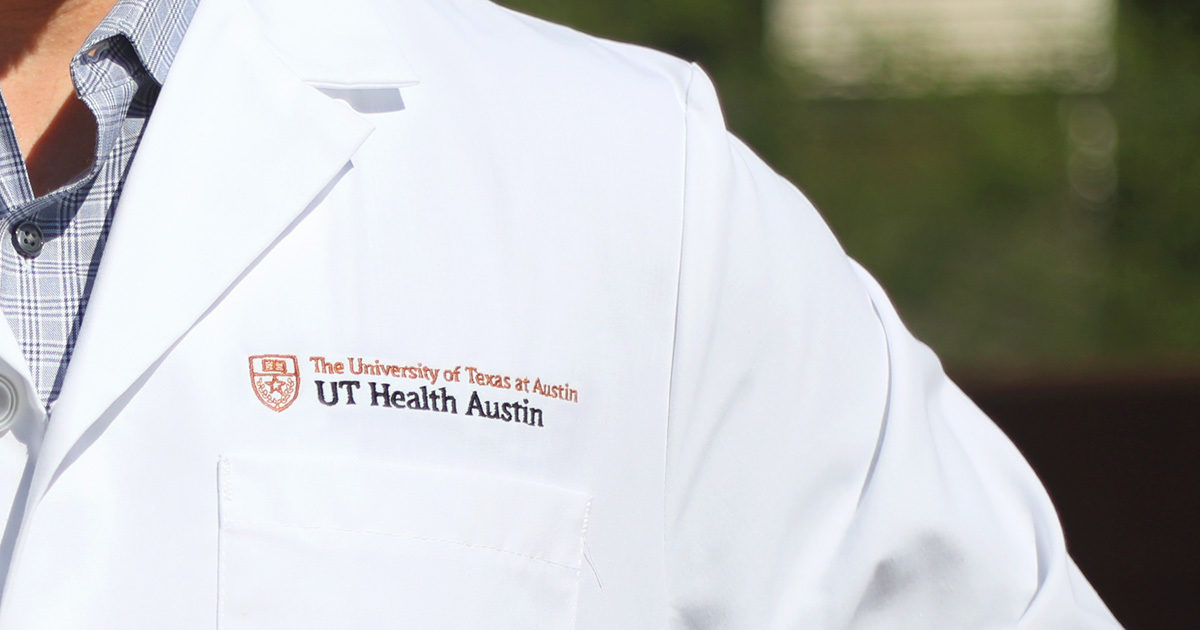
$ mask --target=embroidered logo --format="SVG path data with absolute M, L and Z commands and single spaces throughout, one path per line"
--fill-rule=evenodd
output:
M 265 406 L 277 412 L 287 409 L 297 398 L 300 382 L 298 361 L 294 355 L 257 355 L 249 357 L 251 383 L 256 395 Z
M 542 428 L 547 426 L 543 402 L 579 404 L 579 390 L 565 382 L 545 380 L 537 375 L 487 370 L 464 364 L 395 363 L 361 356 L 307 356 L 307 363 L 302 364 L 297 355 L 263 354 L 248 357 L 251 387 L 261 404 L 278 413 L 288 409 L 298 400 L 301 386 L 316 390 L 316 396 L 308 398 L 308 412 L 325 407 L 350 407 L 432 412 L 454 416 L 489 418 L 514 425 Z M 309 371 L 307 384 L 302 384 L 301 367 Z

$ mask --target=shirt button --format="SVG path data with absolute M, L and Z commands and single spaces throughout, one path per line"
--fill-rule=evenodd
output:
M 17 415 L 18 399 L 16 390 L 11 380 L 0 374 L 0 432 L 9 429 L 14 422 Z
M 30 221 L 25 221 L 20 224 L 14 229 L 13 236 L 13 241 L 16 248 L 23 256 L 30 258 L 36 257 L 41 252 L 44 242 L 44 238 L 41 230 L 36 224 Z

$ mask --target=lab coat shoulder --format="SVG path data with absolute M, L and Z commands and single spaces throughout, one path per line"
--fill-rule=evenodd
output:
M 327 4 L 304 0 L 301 4 L 279 0 L 250 0 L 270 24 L 274 38 L 289 57 L 327 57 L 344 61 L 339 68 L 346 74 L 353 74 L 369 55 L 377 64 L 412 70 L 422 83 L 443 86 L 454 82 L 481 89 L 474 94 L 478 105 L 491 104 L 490 96 L 517 97 L 526 94 L 550 107 L 561 105 L 554 96 L 568 98 L 571 93 L 591 97 L 597 109 L 609 101 L 630 99 L 651 105 L 662 88 L 682 94 L 690 77 L 690 64 L 673 56 L 644 46 L 607 40 L 484 0 L 350 0 L 340 5 L 336 15 L 330 15 Z M 489 93 L 483 88 L 495 88 L 496 94 Z
M 642 222 L 648 241 L 629 244 L 643 251 L 650 247 L 664 254 L 678 249 L 682 204 L 687 89 L 693 73 L 690 63 L 648 48 L 606 40 L 485 2 L 475 0 L 386 2 L 354 0 L 365 5 L 385 34 L 345 37 L 345 45 L 386 52 L 394 46 L 420 84 L 403 91 L 404 115 L 370 117 L 377 129 L 358 163 L 445 159 L 447 179 L 486 178 L 507 193 L 505 201 L 525 212 L 540 209 L 554 214 L 543 219 L 553 224 L 566 215 L 611 222 Z M 509 204 L 492 202 L 490 212 L 504 212 Z M 457 181 L 447 181 L 447 188 L 461 188 Z
M 508 8 L 488 0 L 409 0 L 405 2 L 380 2 L 376 0 L 360 0 L 379 4 L 375 11 L 386 12 L 394 27 L 403 31 L 402 38 L 413 42 L 422 41 L 417 30 L 437 35 L 437 42 L 449 48 L 461 48 L 482 67 L 497 70 L 499 79 L 545 80 L 544 89 L 563 81 L 563 88 L 572 89 L 583 83 L 594 83 L 625 88 L 620 91 L 637 97 L 636 79 L 656 81 L 665 77 L 682 88 L 691 75 L 689 63 L 669 54 L 645 46 L 611 40 Z M 577 81 L 569 81 L 568 74 L 577 77 Z
M 666 507 L 667 561 L 672 620 L 676 627 L 856 627 L 1016 627 L 1091 628 L 1117 625 L 1068 556 L 1055 513 L 1038 480 L 1010 442 L 945 376 L 935 356 L 906 330 L 881 287 L 844 252 L 806 198 L 726 132 L 711 83 L 698 72 L 687 91 L 687 153 L 679 289 L 670 400 Z
M 565 105 L 555 98 L 589 97 L 598 109 L 610 101 L 635 100 L 651 105 L 662 88 L 680 93 L 690 74 L 688 64 L 672 56 L 644 47 L 607 40 L 512 10 L 485 0 L 347 0 L 331 11 L 328 3 L 314 0 L 246 0 L 258 26 L 305 82 L 323 88 L 366 88 L 422 84 L 436 88 L 457 85 L 473 87 L 470 103 L 480 108 L 496 104 L 493 99 L 514 99 L 525 106 L 538 101 L 548 108 Z

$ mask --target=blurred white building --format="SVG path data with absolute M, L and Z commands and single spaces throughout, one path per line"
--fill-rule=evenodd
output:
M 774 52 L 812 77 L 815 91 L 830 94 L 961 92 L 983 88 L 1019 91 L 1034 89 L 1067 92 L 1094 92 L 1108 87 L 1115 73 L 1113 26 L 1116 11 L 1114 0 L 770 0 L 767 15 L 769 36 Z

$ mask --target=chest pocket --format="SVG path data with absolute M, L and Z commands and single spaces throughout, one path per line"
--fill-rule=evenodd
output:
M 444 470 L 406 467 L 350 460 L 257 456 L 222 457 L 220 468 L 219 596 L 218 627 L 222 630 L 285 628 L 289 630 L 344 628 L 548 628 L 573 628 L 589 502 L 583 493 L 526 481 Z

